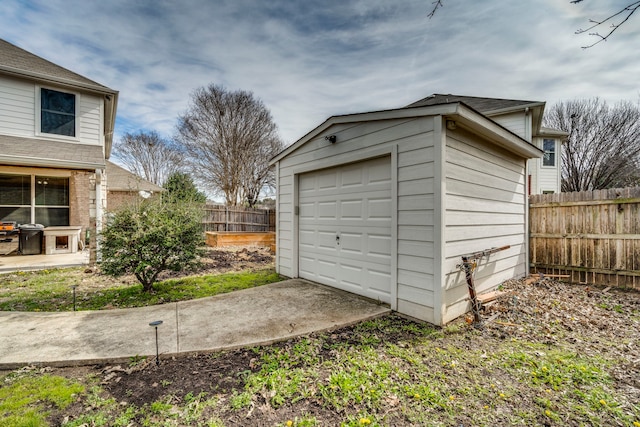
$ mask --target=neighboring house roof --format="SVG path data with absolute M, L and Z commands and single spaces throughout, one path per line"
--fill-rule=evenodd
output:
M 0 164 L 45 167 L 62 167 L 72 169 L 91 169 L 104 168 L 105 160 L 102 146 L 83 144 L 71 144 L 63 142 L 28 138 L 4 135 L 0 135 Z M 36 153 L 47 153 L 45 158 Z M 47 148 L 42 149 L 45 143 Z
M 564 131 L 554 129 L 546 127 L 541 127 L 540 130 L 540 136 L 559 137 L 565 137 L 569 136 L 569 133 Z
M 118 91 L 109 88 L 38 56 L 16 46 L 0 38 L 0 74 L 47 83 L 90 92 L 104 96 L 105 107 L 104 116 L 105 148 L 105 156 L 108 160 L 110 155 L 118 98 Z
M 396 119 L 440 115 L 452 119 L 478 134 L 490 139 L 497 145 L 526 158 L 533 158 L 542 156 L 542 151 L 529 142 L 460 101 L 430 106 L 377 111 L 337 116 L 330 117 L 324 122 L 275 156 L 270 161 L 270 166 L 290 154 L 309 141 L 319 136 L 332 126 L 337 124 L 366 122 L 367 121 Z
M 107 187 L 108 191 L 125 191 L 129 192 L 134 191 L 161 192 L 165 190 L 157 185 L 138 176 L 114 163 L 106 161 Z
M 445 104 L 453 102 L 462 102 L 479 112 L 489 117 L 523 110 L 530 111 L 532 118 L 532 136 L 539 136 L 545 106 L 545 102 L 540 101 L 520 100 L 467 96 L 450 94 L 434 94 L 408 105 L 407 108 L 421 107 L 426 106 Z
M 518 100 L 494 98 L 477 97 L 448 94 L 434 94 L 406 106 L 408 107 L 418 107 L 443 104 L 455 102 L 462 102 L 474 109 L 486 115 L 499 112 L 506 112 L 512 110 L 519 110 L 529 106 L 544 106 L 545 102 L 536 101 Z

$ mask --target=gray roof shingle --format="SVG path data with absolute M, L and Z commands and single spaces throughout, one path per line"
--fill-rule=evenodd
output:
M 406 106 L 409 108 L 414 107 L 419 107 L 437 105 L 457 102 L 461 102 L 478 111 L 484 113 L 521 107 L 532 104 L 543 104 L 538 101 L 517 100 L 494 98 L 490 98 L 467 96 L 448 94 L 434 94 Z
M 70 168 L 75 169 L 92 169 L 104 167 L 105 161 L 103 147 L 96 145 L 81 144 L 4 135 L 0 135 L 0 164 L 15 165 L 15 164 L 33 166 Z
M 11 74 L 23 75 L 37 79 L 42 79 L 74 86 L 83 87 L 97 91 L 107 93 L 116 93 L 116 91 L 76 73 L 29 52 L 10 43 L 0 38 L 0 71 Z
M 131 172 L 107 160 L 106 164 L 107 186 L 109 191 L 140 191 L 161 192 L 165 190 L 157 185 L 138 176 Z

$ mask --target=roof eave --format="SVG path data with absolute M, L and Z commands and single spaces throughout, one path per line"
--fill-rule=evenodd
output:
M 61 85 L 71 88 L 79 89 L 100 94 L 117 94 L 117 91 L 101 85 L 96 84 L 84 83 L 60 77 L 54 77 L 45 74 L 13 68 L 4 65 L 0 65 L 0 73 L 16 77 L 36 80 L 47 83 Z
M 337 124 L 381 120 L 385 120 L 407 118 L 432 115 L 451 114 L 455 111 L 457 104 L 451 103 L 449 104 L 441 104 L 433 106 L 417 107 L 394 109 L 344 115 L 332 116 L 291 145 L 275 156 L 270 161 L 270 165 L 273 165 L 312 139 L 323 133 L 330 127 Z
M 568 137 L 570 133 L 563 131 L 549 128 L 541 127 L 537 135 L 534 136 L 537 136 L 542 137 L 546 136 L 553 137 Z
M 504 114 L 517 111 L 523 110 L 527 108 L 531 108 L 531 109 L 540 107 L 544 108 L 546 104 L 545 102 L 529 102 L 513 106 L 492 110 L 483 111 L 482 114 L 489 116 Z
M 86 170 L 105 169 L 105 162 L 82 162 L 69 160 L 51 159 L 37 157 L 15 156 L 7 154 L 0 154 L 0 164 L 6 164 L 14 166 L 48 167 L 53 168 L 62 168 L 82 170 Z
M 538 158 L 543 155 L 543 151 L 539 149 L 532 144 L 490 119 L 461 103 L 456 114 L 448 116 L 456 121 L 456 123 L 492 141 L 497 145 L 525 158 Z
M 525 140 L 478 112 L 460 102 L 422 107 L 414 107 L 391 110 L 386 110 L 330 117 L 324 122 L 270 160 L 270 165 L 273 165 L 306 143 L 324 132 L 332 126 L 337 124 L 379 120 L 384 120 L 425 116 L 441 115 L 458 121 L 461 125 L 490 140 L 502 147 L 525 158 L 537 158 L 543 155 L 542 151 Z

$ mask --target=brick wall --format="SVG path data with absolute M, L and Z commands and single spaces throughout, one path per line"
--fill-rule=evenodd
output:
M 139 195 L 137 191 L 108 191 L 107 196 L 107 204 L 109 212 L 114 212 L 126 206 L 134 205 L 138 203 L 143 200 Z
M 86 235 L 86 230 L 90 231 L 92 237 L 95 233 L 95 227 L 96 221 L 95 214 L 96 210 L 95 189 L 95 177 L 93 172 L 85 171 L 72 171 L 69 184 L 70 225 L 78 225 L 82 226 L 81 238 L 83 242 Z

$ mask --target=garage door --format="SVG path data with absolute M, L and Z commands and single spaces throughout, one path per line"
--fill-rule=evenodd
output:
M 391 166 L 389 156 L 359 163 L 299 175 L 299 277 L 390 303 L 391 275 L 391 220 L 392 214 L 391 191 Z

